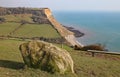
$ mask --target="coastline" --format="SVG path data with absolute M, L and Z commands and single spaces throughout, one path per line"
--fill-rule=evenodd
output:
M 83 45 L 79 43 L 78 42 L 76 39 L 76 38 L 73 32 L 69 30 L 66 28 L 61 24 L 54 18 L 50 9 L 44 9 L 44 14 L 45 12 L 46 17 L 49 21 L 52 26 L 53 24 L 53 26 L 59 33 L 62 37 L 64 37 L 69 44 L 71 46 L 75 46 L 76 45 L 82 47 Z M 75 32 L 75 31 L 74 30 L 74 32 Z M 77 32 L 78 32 L 78 31 L 77 30 Z
M 82 43 L 77 40 L 77 38 L 78 38 L 82 37 L 86 34 L 77 29 L 71 26 L 69 26 L 61 25 L 64 27 L 68 30 L 74 33 L 74 39 L 70 40 L 72 41 L 76 41 L 78 45 L 79 44 L 82 48 L 84 45 Z M 68 36 L 69 36 L 69 35 L 68 34 Z
M 64 26 L 64 27 L 75 34 L 73 35 L 77 38 L 78 38 L 82 37 L 86 34 L 82 32 L 81 31 L 76 29 L 73 27 Z

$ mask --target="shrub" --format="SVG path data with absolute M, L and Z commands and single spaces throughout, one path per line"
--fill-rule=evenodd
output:
M 105 47 L 100 44 L 94 44 L 92 45 L 88 45 L 81 48 L 81 50 L 85 51 L 90 50 L 97 50 L 104 51 L 105 49 Z
M 0 22 L 5 22 L 5 18 L 0 18 Z

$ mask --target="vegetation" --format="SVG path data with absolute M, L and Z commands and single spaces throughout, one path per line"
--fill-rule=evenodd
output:
M 6 36 L 21 37 L 26 37 L 30 38 L 34 37 L 38 37 L 53 38 L 60 38 L 60 36 L 58 32 L 50 25 L 46 24 L 27 24 L 21 25 L 21 23 L 7 22 L 5 23 L 1 23 L 0 26 L 0 36 Z
M 75 50 L 80 50 L 84 51 L 93 50 L 106 51 L 108 50 L 104 48 L 106 47 L 101 44 L 93 44 L 91 45 L 87 45 L 82 47 L 78 47 L 76 44 L 74 47 Z
M 1 18 L 0 16 L 0 23 L 3 22 L 5 22 L 5 18 Z
M 17 23 L 10 22 L 12 23 L 5 22 L 7 23 L 1 23 L 0 26 L 0 36 L 8 36 L 10 33 L 11 32 L 17 27 L 21 24 Z
M 24 25 L 13 34 L 13 36 L 20 37 L 41 37 L 52 38 L 56 38 L 60 37 L 60 36 L 55 29 L 51 26 L 47 24 L 39 24 L 41 25 L 37 24 L 26 24 Z
M 0 22 L 3 22 L 4 20 L 7 22 L 1 23 L 0 24 L 0 36 L 5 36 L 18 37 L 27 38 L 40 37 L 47 38 L 49 41 L 49 38 L 53 38 L 51 39 L 56 38 L 54 39 L 58 38 L 62 38 L 61 37 L 58 32 L 54 29 L 48 20 L 49 19 L 46 19 L 45 15 L 42 9 L 38 9 L 22 8 L 2 8 L 1 6 L 0 11 L 1 11 L 0 14 Z
M 42 23 L 46 24 L 50 24 L 50 23 L 48 19 L 46 19 L 46 15 L 44 13 L 43 9 L 39 9 L 33 8 L 35 9 L 27 8 L 6 8 L 0 7 L 0 16 L 6 16 L 7 14 L 7 18 L 12 17 L 9 19 L 12 19 L 7 21 L 15 21 L 15 19 L 17 18 L 16 22 L 17 21 L 19 21 L 21 19 L 25 18 L 26 21 L 26 17 L 30 23 L 32 19 L 32 23 L 33 22 L 41 24 L 44 24 Z
M 21 43 L 25 42 L 18 39 L 14 40 L 0 40 L 0 76 L 3 77 L 28 77 L 26 76 L 33 77 L 64 77 L 120 77 L 120 61 L 120 56 L 114 56 L 108 55 L 108 57 L 100 58 L 102 57 L 90 57 L 92 56 L 86 53 L 88 52 L 80 51 L 75 51 L 70 48 L 66 46 L 63 46 L 63 48 L 67 49 L 71 55 L 74 61 L 75 67 L 74 69 L 76 73 L 75 74 L 67 73 L 63 75 L 57 73 L 55 74 L 51 74 L 44 71 L 42 71 L 38 69 L 27 68 L 23 68 L 24 66 L 24 65 L 20 51 L 18 49 L 20 48 L 18 48 Z M 60 46 L 59 44 L 58 46 Z M 118 59 L 115 59 L 116 58 Z
M 30 23 L 34 23 L 33 22 L 31 18 L 32 14 L 11 14 L 13 15 L 8 15 L 0 16 L 2 18 L 6 19 L 7 22 L 19 22 L 24 19 L 26 21 Z
M 44 17 L 42 16 L 38 16 L 34 15 L 31 17 L 35 23 L 39 23 L 39 24 L 43 23 L 47 24 L 51 23 Z

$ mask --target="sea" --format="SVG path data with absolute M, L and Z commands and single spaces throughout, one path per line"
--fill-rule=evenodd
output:
M 66 26 L 74 27 L 75 29 L 79 30 L 84 33 L 86 34 L 82 37 L 78 38 L 75 38 L 81 43 L 84 45 L 98 44 L 102 44 L 107 49 L 110 51 L 116 52 L 120 52 L 120 12 L 82 12 L 78 11 L 80 12 L 66 11 L 57 11 L 53 12 L 54 17 L 58 20 L 57 21 Z

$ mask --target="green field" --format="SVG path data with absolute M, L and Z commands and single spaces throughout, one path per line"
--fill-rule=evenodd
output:
M 59 38 L 60 36 L 58 32 L 50 25 L 46 24 L 27 24 L 23 25 L 19 28 L 13 33 L 10 35 L 10 33 L 14 31 L 16 28 L 20 26 L 20 23 L 11 22 L 7 22 L 5 23 L 1 23 L 0 26 L 0 36 L 5 36 L 9 35 L 15 37 L 26 37 L 30 38 L 35 37 L 39 37 L 54 38 Z
M 1 23 L 0 24 L 0 36 L 7 36 L 9 35 L 15 37 L 28 37 L 26 38 L 38 37 L 53 38 L 57 38 L 61 37 L 59 34 L 51 25 L 47 24 L 36 24 L 33 22 L 31 16 L 32 18 L 32 14 L 14 14 L 10 15 L 6 15 L 0 16 L 0 17 L 5 18 L 5 22 Z M 29 24 L 27 23 L 23 25 L 21 25 L 21 21 L 24 20 L 25 22 L 29 22 Z
M 59 38 L 60 36 L 56 30 L 50 25 L 46 24 L 39 24 L 41 25 L 37 24 L 26 24 L 24 25 L 13 34 L 13 36 L 22 37 L 40 37 L 53 38 Z
M 5 18 L 7 22 L 21 22 L 19 21 L 24 20 L 28 22 L 33 23 L 32 18 L 31 20 L 32 14 L 13 14 L 15 15 L 10 15 L 0 16 L 1 17 Z
M 83 51 L 75 51 L 70 48 L 66 46 L 63 46 L 63 48 L 67 49 L 71 55 L 74 61 L 74 69 L 76 73 L 76 76 L 75 74 L 67 73 L 65 75 L 61 75 L 57 73 L 55 74 L 51 74 L 44 71 L 40 71 L 39 69 L 33 69 L 31 68 L 27 69 L 23 69 L 24 63 L 22 59 L 21 53 L 20 53 L 19 49 L 19 45 L 24 42 L 26 41 L 21 41 L 18 39 L 14 40 L 0 40 L 0 77 L 120 77 L 120 61 L 118 60 L 111 59 L 107 58 L 93 57 L 89 56 L 91 55 L 85 55 L 87 54 Z M 119 57 L 120 57 L 120 56 L 116 56 Z M 58 46 L 60 46 L 59 44 Z M 113 57 L 112 55 L 111 57 Z
M 0 36 L 4 36 L 9 35 L 10 31 L 11 32 L 21 24 L 19 23 L 12 23 L 14 22 L 8 23 L 9 22 L 5 23 L 1 23 L 0 26 Z

